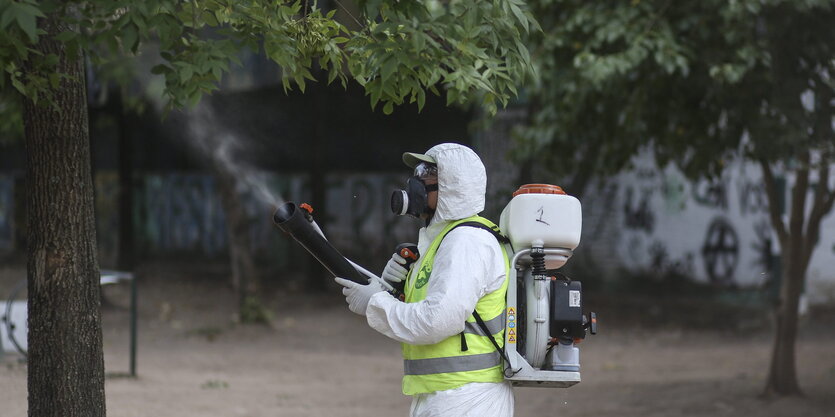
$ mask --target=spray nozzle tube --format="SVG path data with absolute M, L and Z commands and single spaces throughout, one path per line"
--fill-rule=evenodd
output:
M 364 268 L 346 258 L 335 248 L 329 242 L 322 231 L 312 217 L 312 209 L 308 204 L 297 205 L 292 202 L 286 202 L 274 212 L 273 220 L 277 227 L 292 237 L 299 243 L 325 267 L 333 275 L 351 280 L 358 283 L 365 284 L 370 280 L 375 279 L 390 291 L 393 287 L 377 276 L 371 273 Z

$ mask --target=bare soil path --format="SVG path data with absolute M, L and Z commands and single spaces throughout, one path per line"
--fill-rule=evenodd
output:
M 138 379 L 111 377 L 106 383 L 108 415 L 113 417 L 156 416 L 188 417 L 275 416 L 351 417 L 407 416 L 410 400 L 400 393 L 401 362 L 398 345 L 368 328 L 363 318 L 350 313 L 338 293 L 316 297 L 283 288 L 268 295 L 275 318 L 272 327 L 234 324 L 234 298 L 221 280 L 184 276 L 183 271 L 152 268 L 142 272 Z M 802 325 L 797 354 L 800 383 L 807 397 L 763 401 L 757 397 L 763 385 L 771 341 L 767 329 L 738 333 L 716 330 L 651 329 L 601 317 L 601 332 L 580 345 L 583 382 L 569 389 L 516 389 L 516 416 L 615 416 L 619 417 L 686 416 L 806 416 L 835 417 L 835 322 L 831 318 L 811 319 Z M 107 305 L 103 310 L 105 338 L 105 361 L 108 373 L 128 370 L 127 288 L 106 288 Z M 26 416 L 26 365 L 18 363 L 14 355 L 7 355 L 0 363 L 0 417 Z M 0 297 L 5 297 L 10 283 L 23 275 L 19 269 L 0 268 Z

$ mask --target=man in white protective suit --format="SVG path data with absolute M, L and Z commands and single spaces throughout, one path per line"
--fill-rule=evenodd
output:
M 404 360 L 403 393 L 413 397 L 410 415 L 414 417 L 451 417 L 468 416 L 505 417 L 513 415 L 514 399 L 510 384 L 504 381 L 500 349 L 504 342 L 504 333 L 508 263 L 504 247 L 499 242 L 498 228 L 488 220 L 477 215 L 485 207 L 486 173 L 480 158 L 468 147 L 452 143 L 435 145 L 424 154 L 404 153 L 403 161 L 415 171 L 401 197 L 392 199 L 392 209 L 400 214 L 409 214 L 426 220 L 426 226 L 419 230 L 418 251 L 420 256 L 408 271 L 404 266 L 407 261 L 396 253 L 383 271 L 383 278 L 392 283 L 405 282 L 405 303 L 393 297 L 376 281 L 363 285 L 340 278 L 335 279 L 342 287 L 351 311 L 366 316 L 368 324 L 377 331 L 401 343 Z

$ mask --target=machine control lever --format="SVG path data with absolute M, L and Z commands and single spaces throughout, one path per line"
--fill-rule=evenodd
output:
M 409 271 L 413 263 L 417 261 L 419 257 L 418 246 L 412 243 L 401 243 L 396 247 L 395 252 L 406 260 L 406 264 L 402 265 Z M 391 292 L 394 296 L 402 301 L 406 300 L 404 291 L 406 282 L 404 280 L 397 283 L 393 283 L 394 290 Z

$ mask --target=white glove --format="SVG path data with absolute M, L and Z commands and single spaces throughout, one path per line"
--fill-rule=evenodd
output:
M 386 291 L 377 280 L 372 280 L 366 285 L 361 284 L 342 278 L 336 277 L 335 282 L 343 287 L 342 292 L 346 297 L 346 301 L 349 306 L 349 310 L 357 314 L 364 316 L 371 297 L 378 292 Z
M 382 274 L 383 279 L 391 283 L 398 283 L 403 281 L 407 278 L 408 271 L 405 267 L 407 260 L 395 252 L 386 265 Z

